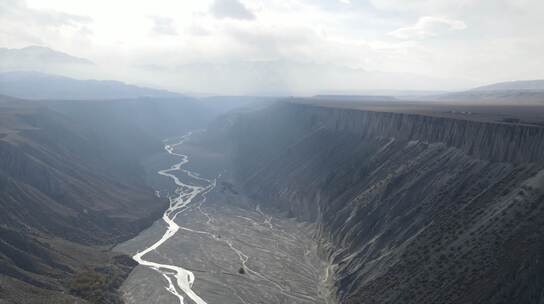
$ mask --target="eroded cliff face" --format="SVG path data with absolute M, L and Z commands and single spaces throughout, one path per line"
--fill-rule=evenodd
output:
M 544 129 L 535 127 L 485 123 L 393 113 L 378 113 L 283 103 L 264 110 L 239 115 L 230 131 L 234 149 L 233 157 L 238 177 L 248 193 L 262 204 L 291 216 L 318 223 L 316 237 L 320 242 L 324 257 L 330 262 L 332 271 L 331 280 L 336 300 L 341 303 L 541 303 L 544 299 Z

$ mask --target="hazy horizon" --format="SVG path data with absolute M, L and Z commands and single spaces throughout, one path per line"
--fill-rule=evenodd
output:
M 375 0 L 359 1 L 339 0 L 321 1 L 273 0 L 155 1 L 148 3 L 141 1 L 66 1 L 8 0 L 0 3 L 0 47 L 14 49 L 37 45 L 92 61 L 94 65 L 26 65 L 25 70 L 34 70 L 78 78 L 111 79 L 184 93 L 239 95 L 307 95 L 327 93 L 356 93 L 371 90 L 458 90 L 503 81 L 544 78 L 544 63 L 541 55 L 544 51 L 544 21 L 540 17 L 544 11 L 544 3 L 529 0 L 471 1 L 424 1 Z M 17 70 L 17 63 L 11 63 L 10 70 Z
M 544 137 L 544 0 L 523 0 L 0 0 L 0 304 L 73 303 L 104 304 L 256 304 L 354 304 L 505 303 L 544 304 Z

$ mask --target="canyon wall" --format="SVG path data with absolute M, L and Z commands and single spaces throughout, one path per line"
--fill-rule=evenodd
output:
M 51 303 L 122 303 L 116 290 L 135 265 L 133 259 L 108 250 L 116 243 L 130 238 L 149 226 L 162 214 L 168 202 L 155 196 L 152 188 L 147 185 L 141 161 L 157 153 L 162 153 L 162 138 L 182 134 L 190 128 L 203 126 L 207 117 L 206 110 L 196 103 L 180 100 L 157 100 L 149 99 L 105 101 L 24 101 L 0 96 L 0 303 L 44 303 L 45 298 Z
M 269 209 L 317 224 L 316 237 L 332 271 L 330 280 L 336 302 L 345 303 L 542 303 L 544 291 L 544 129 L 537 127 L 489 123 L 394 113 L 382 113 L 318 107 L 288 103 L 279 103 L 267 109 L 236 114 L 231 120 L 230 134 L 237 177 L 249 195 Z

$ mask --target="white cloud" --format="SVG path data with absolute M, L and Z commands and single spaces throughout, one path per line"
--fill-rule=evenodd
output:
M 152 32 L 156 34 L 163 35 L 178 35 L 173 19 L 168 17 L 156 16 L 150 16 L 149 18 L 151 19 L 153 23 Z
M 61 47 L 61 44 L 77 44 L 84 47 L 93 33 L 91 29 L 93 19 L 87 15 L 67 13 L 53 8 L 45 9 L 35 9 L 28 6 L 24 0 L 2 0 L 0 3 L 0 46 L 13 47 L 21 47 L 31 45 L 47 45 Z
M 426 17 L 421 17 L 415 25 L 400 28 L 388 33 L 388 35 L 401 39 L 424 39 L 430 37 L 438 36 L 452 31 L 463 30 L 467 28 L 466 24 L 462 21 L 458 20 L 454 20 L 442 17 L 424 16 Z
M 71 14 L 60 11 L 50 9 L 46 10 L 35 9 L 29 8 L 23 0 L 4 0 L 0 2 L 0 16 L 3 18 L 7 18 L 13 21 L 16 17 L 22 21 L 47 27 L 58 27 L 63 26 L 74 27 L 78 27 L 83 24 L 89 24 L 92 20 L 90 17 L 82 15 Z
M 250 20 L 255 19 L 255 15 L 243 4 L 238 0 L 215 0 L 211 6 L 210 11 L 215 17 L 220 18 L 228 18 L 246 20 Z
M 22 47 L 33 44 L 45 45 L 76 56 L 90 59 L 103 69 L 95 77 L 154 84 L 181 91 L 202 91 L 206 85 L 214 86 L 214 92 L 255 92 L 257 87 L 263 90 L 268 85 L 306 91 L 324 86 L 356 89 L 370 84 L 379 85 L 366 71 L 381 71 L 393 75 L 418 74 L 443 79 L 473 79 L 485 83 L 510 77 L 544 78 L 544 1 L 530 0 L 362 0 L 358 1 L 336 0 L 210 0 L 188 1 L 156 0 L 92 0 L 0 0 L 0 47 Z M 443 89 L 458 87 L 460 81 L 427 81 L 428 89 Z M 413 85 L 408 78 L 387 76 L 392 80 L 383 84 L 395 88 Z M 270 66 L 280 62 L 285 74 Z M 150 73 L 141 66 L 153 66 L 156 72 Z M 192 80 L 191 73 L 200 75 Z

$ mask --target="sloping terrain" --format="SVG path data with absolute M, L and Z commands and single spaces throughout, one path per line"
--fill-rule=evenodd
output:
M 28 67 L 46 63 L 53 64 L 73 64 L 92 65 L 93 63 L 87 59 L 75 57 L 46 47 L 38 46 L 28 46 L 20 49 L 0 48 L 0 63 L 4 66 L 12 67 L 16 66 L 19 67 L 24 66 Z
M 32 71 L 60 73 L 65 73 L 72 74 L 77 71 L 79 74 L 96 70 L 96 65 L 90 60 L 73 56 L 56 50 L 41 46 L 29 46 L 22 48 L 0 48 L 0 72 L 27 71 Z M 1 10 L 9 10 L 13 8 L 14 3 L 6 3 Z
M 440 94 L 425 95 L 418 98 L 410 97 L 404 98 L 410 100 L 420 100 L 446 102 L 457 104 L 477 106 L 478 105 L 526 106 L 540 106 L 544 105 L 544 80 L 527 80 L 523 81 L 519 81 L 501 82 L 474 88 L 469 90 Z
M 306 105 L 283 103 L 264 110 L 242 113 L 225 120 L 231 125 L 229 133 L 233 158 L 238 178 L 247 192 L 264 207 L 317 224 L 322 253 L 331 265 L 331 282 L 339 303 L 543 303 L 544 270 L 541 262 L 544 256 L 544 129 L 536 126 L 512 125 L 398 113 L 390 113 L 328 108 Z
M 54 99 L 59 100 L 96 99 L 116 99 L 146 97 L 163 98 L 183 97 L 179 94 L 167 91 L 148 88 L 126 84 L 120 81 L 106 80 L 82 80 L 61 76 L 37 72 L 19 71 L 8 72 L 0 73 L 0 94 L 21 98 L 32 99 Z
M 162 212 L 168 202 L 157 198 L 146 184 L 140 161 L 162 149 L 161 139 L 169 135 L 156 125 L 163 124 L 182 133 L 189 123 L 196 127 L 205 123 L 205 109 L 189 101 L 145 100 L 100 102 L 33 102 L 3 97 L 0 106 L 0 286 L 0 302 L 13 303 L 46 303 L 71 303 L 80 302 L 119 303 L 116 290 L 135 264 L 130 258 L 108 251 L 111 246 L 136 234 L 151 224 Z M 147 119 L 139 119 L 145 114 L 149 115 Z M 189 116 L 183 121 L 184 114 Z
M 540 91 L 544 90 L 544 80 L 541 79 L 537 80 L 532 80 L 512 81 L 496 83 L 475 88 L 473 90 L 481 91 L 502 90 L 540 90 Z

